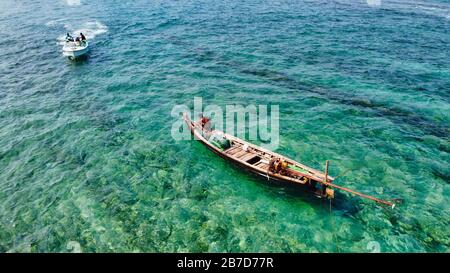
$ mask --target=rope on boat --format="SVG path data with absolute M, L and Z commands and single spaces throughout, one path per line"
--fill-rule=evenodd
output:
M 336 180 L 340 177 L 344 176 L 346 174 L 350 171 L 353 170 L 349 168 L 349 169 L 346 170 L 337 176 L 333 178 L 335 179 L 333 180 Z

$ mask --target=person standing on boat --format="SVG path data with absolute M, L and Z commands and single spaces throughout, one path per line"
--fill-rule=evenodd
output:
M 210 119 L 204 116 L 202 115 L 204 114 L 200 114 L 200 123 L 202 130 L 207 130 L 208 132 L 211 128 L 210 123 Z
M 86 37 L 82 34 L 84 33 L 80 33 L 81 42 L 82 41 L 86 41 Z

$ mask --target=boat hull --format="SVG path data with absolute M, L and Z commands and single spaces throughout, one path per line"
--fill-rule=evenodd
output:
M 287 183 L 293 185 L 300 186 L 304 189 L 309 191 L 315 195 L 322 198 L 329 197 L 331 196 L 326 195 L 320 188 L 312 187 L 311 184 L 304 183 L 300 183 L 299 181 L 265 170 L 258 169 L 242 161 L 234 159 L 214 146 L 210 144 L 207 140 L 202 137 L 198 135 L 198 132 L 196 132 L 196 127 L 193 126 L 191 120 L 185 120 L 191 132 L 194 137 L 211 151 L 225 160 L 244 170 L 253 174 L 260 178 L 280 183 Z M 330 177 L 330 181 L 334 178 Z M 272 154 L 277 155 L 276 152 Z
M 63 47 L 63 55 L 70 58 L 78 58 L 85 55 L 89 52 L 89 46 L 87 42 L 85 43 L 87 44 L 80 46 L 67 46 L 67 45 Z
M 205 145 L 208 149 L 228 162 L 229 162 L 238 167 L 252 174 L 261 179 L 266 179 L 264 180 L 280 183 L 282 184 L 285 183 L 292 185 L 299 186 L 317 196 L 318 197 L 322 198 L 326 198 L 327 196 L 317 189 L 315 189 L 309 186 L 310 185 L 301 184 L 285 179 L 277 177 L 275 177 L 272 175 L 265 172 L 259 171 L 252 168 L 250 168 L 244 164 L 238 161 L 230 160 L 230 158 L 207 145 Z M 200 142 L 204 144 L 201 140 Z

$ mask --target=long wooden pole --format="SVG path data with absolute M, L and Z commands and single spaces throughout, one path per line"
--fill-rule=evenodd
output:
M 331 183 L 324 181 L 318 181 L 321 183 L 328 186 L 342 190 L 367 199 L 383 204 L 388 205 L 393 208 L 395 207 L 395 204 L 391 202 L 382 200 L 365 194 L 352 190 L 351 189 L 336 185 L 336 184 Z
M 395 207 L 395 204 L 391 202 L 382 200 L 365 194 L 355 191 L 351 189 L 334 184 L 327 181 L 327 172 L 325 175 L 325 180 L 315 179 L 313 177 L 313 180 L 317 181 L 317 182 L 333 188 L 336 188 L 340 190 L 345 191 L 350 193 L 382 204 L 387 205 L 393 208 Z M 289 170 L 290 172 L 300 176 L 306 175 L 302 173 L 294 170 Z
M 348 188 L 347 188 L 333 184 L 330 182 L 328 182 L 328 176 L 329 162 L 327 159 L 326 163 L 325 176 L 325 181 L 323 182 L 322 183 L 328 186 L 336 188 L 344 191 L 349 192 L 355 195 L 380 203 L 391 206 L 392 208 L 395 207 L 395 204 L 391 202 L 385 201 L 371 196 L 361 193 L 355 191 Z

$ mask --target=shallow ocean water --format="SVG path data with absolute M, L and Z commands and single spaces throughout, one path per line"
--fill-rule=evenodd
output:
M 379 1 L 323 0 L 295 1 L 130 1 L 17 1 L 5 0 L 0 3 L 0 223 L 0 251 L 5 252 L 266 252 L 449 252 L 450 110 L 450 3 L 446 1 L 383 0 Z M 169 114 L 176 103 L 192 106 L 194 97 L 202 97 L 204 104 L 278 104 L 280 108 L 280 146 L 276 151 L 321 170 L 326 159 L 331 161 L 330 175 L 343 175 L 335 182 L 383 198 L 402 198 L 404 203 L 392 211 L 343 193 L 331 204 L 291 187 L 272 184 L 243 172 L 214 155 L 200 144 L 192 141 L 172 141 L 170 131 L 174 118 Z M 67 31 L 81 31 L 90 39 L 92 47 L 88 60 L 72 62 L 62 57 L 60 41 Z

